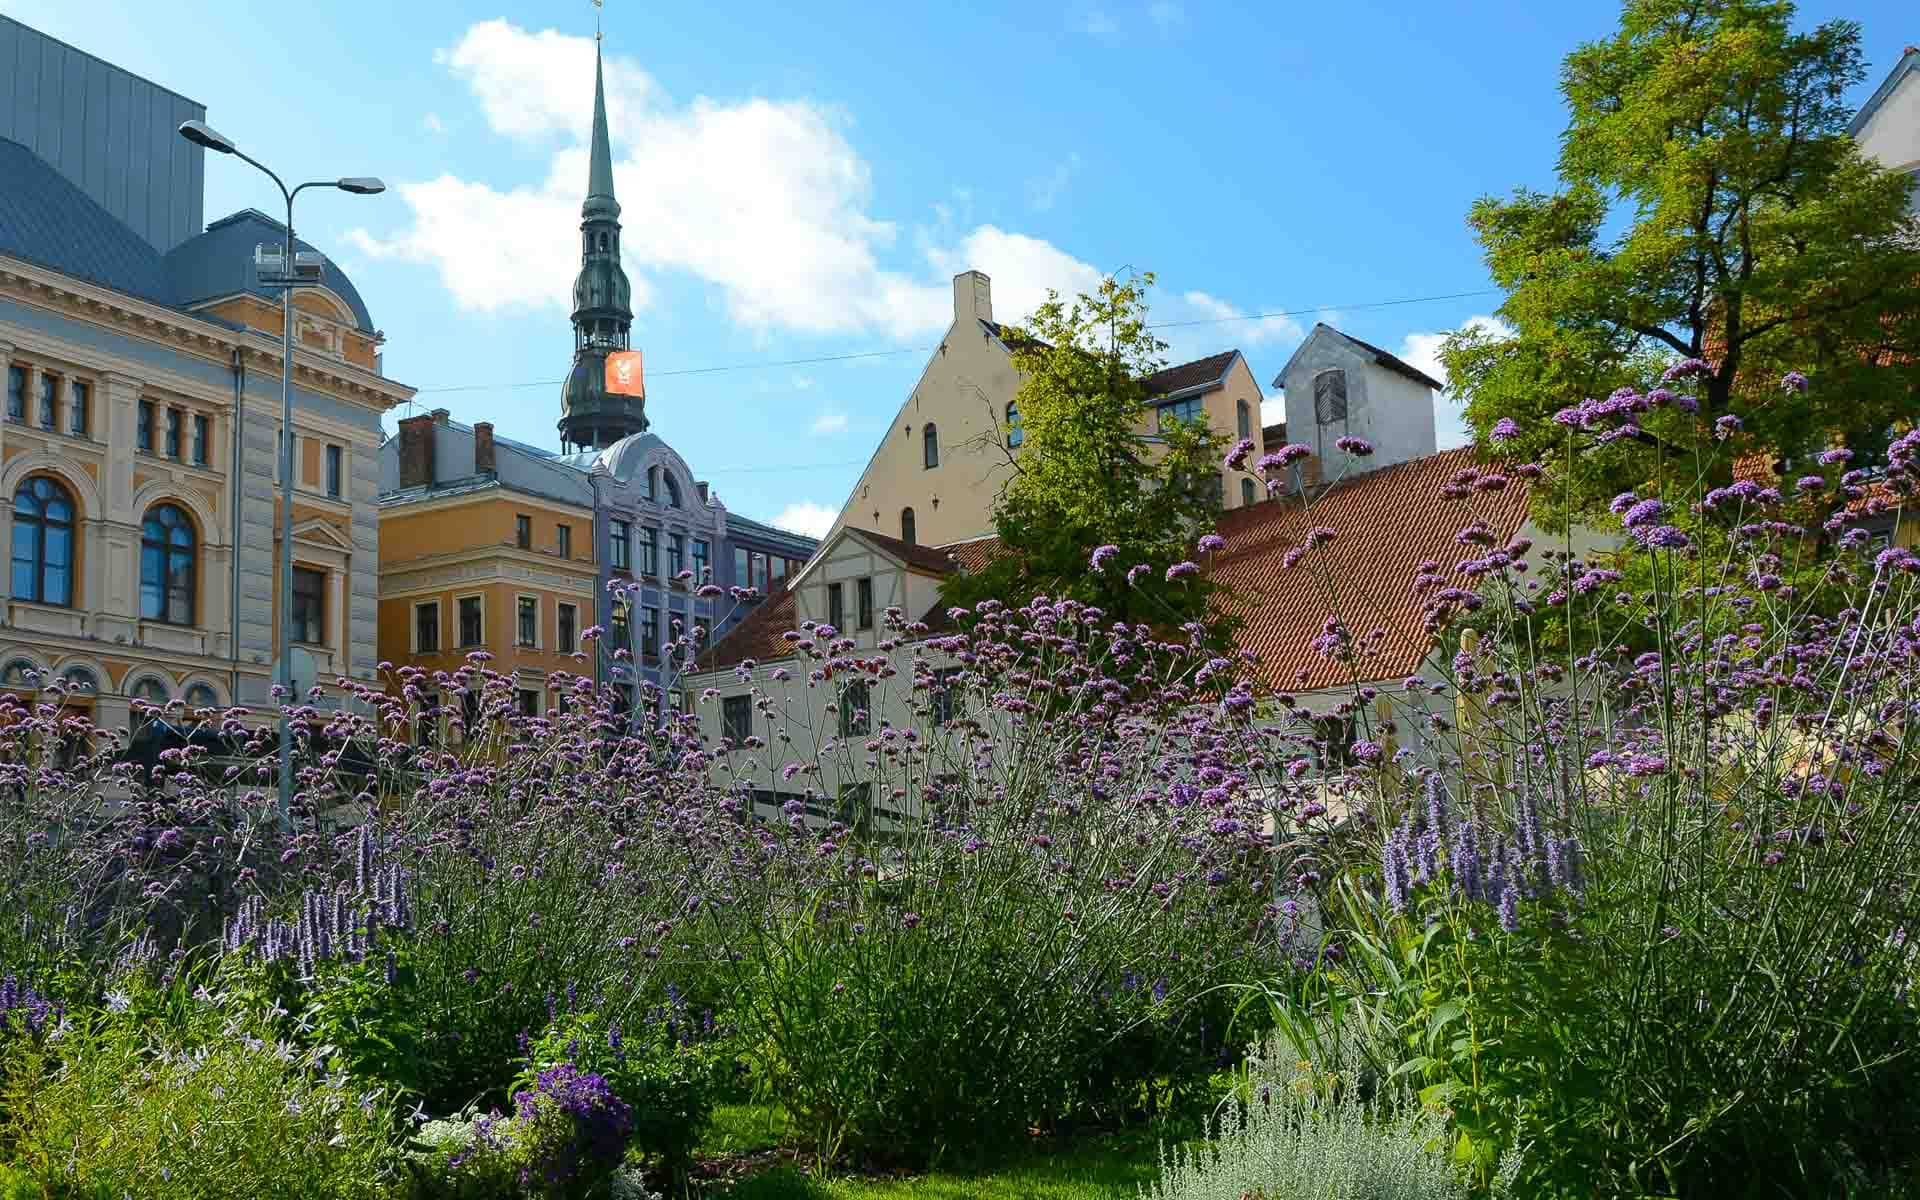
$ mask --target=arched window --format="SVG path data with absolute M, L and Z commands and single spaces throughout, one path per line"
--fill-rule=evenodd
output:
M 129 692 L 131 698 L 164 710 L 170 699 L 169 688 L 162 682 L 150 675 L 141 679 Z M 130 713 L 130 722 L 136 732 L 159 715 L 151 712 L 142 712 L 136 707 Z
M 667 503 L 670 508 L 679 509 L 682 505 L 682 495 L 677 481 L 671 472 L 662 471 L 662 475 L 667 493 Z
M 1238 401 L 1236 410 L 1238 437 L 1242 439 L 1251 439 L 1251 420 L 1250 409 L 1245 400 Z
M 1006 441 L 1009 448 L 1020 446 L 1024 439 L 1024 432 L 1021 426 L 1021 418 L 1016 402 L 1009 402 L 1006 407 L 1005 414 L 1005 421 L 1007 430 Z
M 92 670 L 84 666 L 74 665 L 62 672 L 61 679 L 70 695 L 90 695 L 97 694 L 99 690 L 98 680 Z
M 12 595 L 14 599 L 69 607 L 73 600 L 74 504 L 69 494 L 56 480 L 38 475 L 23 482 L 15 494 L 12 542 Z
M 1243 477 L 1240 482 L 1241 502 L 1243 506 L 1255 504 L 1256 500 L 1255 484 L 1252 479 Z
M 190 709 L 216 708 L 219 704 L 218 695 L 211 685 L 201 682 L 197 682 L 187 688 L 183 698 Z
M 931 469 L 939 466 L 939 452 L 938 437 L 936 427 L 933 423 L 928 423 L 923 428 L 924 467 Z
M 902 509 L 900 514 L 901 540 L 910 545 L 917 544 L 917 533 L 914 509 L 910 506 Z
M 42 672 L 37 665 L 29 659 L 17 658 L 7 662 L 0 670 L 0 687 L 25 690 L 38 688 Z
M 172 504 L 162 504 L 150 509 L 142 526 L 141 579 L 141 614 L 143 619 L 181 625 L 194 624 L 196 566 L 196 537 L 193 524 L 182 509 Z

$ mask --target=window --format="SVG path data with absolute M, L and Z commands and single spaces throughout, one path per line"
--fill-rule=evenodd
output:
M 162 709 L 168 704 L 170 697 L 168 687 L 159 680 L 151 676 L 147 676 L 134 685 L 128 693 L 131 699 Z M 136 705 L 134 712 L 134 722 L 137 729 L 158 718 L 159 714 L 141 711 Z
M 430 745 L 437 730 L 439 705 L 437 692 L 422 692 L 419 704 L 419 708 L 415 721 L 415 740 L 417 745 L 422 747 Z
M 21 658 L 8 661 L 0 672 L 0 688 L 28 690 L 36 689 L 39 685 L 40 669 L 30 660 Z
M 43 372 L 40 378 L 40 406 L 39 423 L 42 429 L 51 431 L 56 428 L 58 412 L 57 398 L 59 381 L 57 377 Z
M 843 584 L 838 582 L 828 584 L 828 623 L 835 629 L 836 633 L 844 631 L 844 603 Z
M 641 610 L 640 650 L 642 656 L 656 657 L 660 654 L 659 626 L 659 610 L 652 606 L 643 606 Z
M 657 501 L 658 495 L 657 480 L 660 470 L 659 466 L 650 466 L 646 473 L 644 494 L 646 499 L 651 502 Z
M 1009 448 L 1018 447 L 1024 441 L 1024 431 L 1021 425 L 1020 414 L 1016 403 L 1010 401 L 1005 408 L 1006 438 L 1006 443 Z
M 902 509 L 900 517 L 901 539 L 909 545 L 917 544 L 917 532 L 915 514 L 913 508 L 909 506 Z
M 180 459 L 182 450 L 182 410 L 170 406 L 165 413 L 165 436 L 164 449 L 167 457 Z
M 1328 369 L 1320 372 L 1313 378 L 1313 391 L 1316 422 L 1321 425 L 1346 422 L 1348 410 L 1348 385 L 1345 371 L 1340 369 Z
M 1196 423 L 1205 421 L 1201 398 L 1197 396 L 1158 406 L 1158 429 L 1163 433 L 1167 431 L 1173 421 Z
M 640 530 L 638 573 L 643 576 L 652 577 L 657 576 L 657 563 L 658 559 L 657 546 L 658 533 L 653 527 L 642 526 Z
M 737 745 L 743 744 L 752 734 L 752 697 L 747 695 L 724 697 L 722 704 L 722 735 Z
M 676 532 L 668 535 L 668 556 L 667 573 L 669 577 L 677 577 L 684 568 L 685 548 L 685 535 Z
M 516 614 L 516 645 L 522 647 L 538 647 L 538 601 L 534 597 L 517 597 Z
M 571 559 L 571 524 L 562 523 L 557 526 L 557 550 L 560 557 L 567 559 Z
M 937 430 L 935 424 L 929 423 L 923 427 L 923 447 L 924 467 L 930 469 L 939 466 L 939 451 Z
M 858 626 L 862 630 L 872 629 L 874 625 L 874 599 L 873 582 L 871 577 L 862 577 L 857 582 Z
M 141 550 L 141 615 L 143 619 L 178 625 L 193 625 L 194 619 L 195 585 L 195 529 L 184 511 L 174 504 L 163 504 L 149 510 L 142 527 Z
M 26 418 L 26 399 L 27 373 L 24 367 L 17 365 L 9 365 L 7 380 L 7 419 L 16 422 L 24 422 Z
M 23 482 L 14 496 L 11 592 L 13 599 L 69 607 L 73 601 L 74 504 L 66 489 L 48 477 L 38 475 Z
M 521 549 L 530 549 L 532 542 L 532 528 L 530 516 L 523 514 L 516 514 L 516 546 Z
M 960 692 L 956 681 L 964 669 L 958 667 L 948 667 L 935 670 L 930 688 L 932 724 L 937 728 L 950 723 L 954 720 L 959 706 Z
M 1256 500 L 1255 484 L 1252 479 L 1243 477 L 1240 481 L 1241 502 L 1243 506 L 1255 504 Z
M 324 644 L 324 595 L 326 576 L 324 572 L 296 566 L 293 571 L 292 619 L 293 623 L 292 639 L 296 641 L 314 644 Z
M 343 447 L 329 443 L 324 449 L 325 461 L 325 489 L 328 496 L 338 498 L 343 494 Z M 205 417 L 195 417 L 195 443 L 196 461 L 205 462 Z
M 561 653 L 571 654 L 578 649 L 578 626 L 577 606 L 563 603 L 558 606 L 558 643 L 557 650 Z
M 440 602 L 436 601 L 415 604 L 414 628 L 415 642 L 414 653 L 437 653 L 440 648 Z
M 90 401 L 91 387 L 87 382 L 77 380 L 70 382 L 69 393 L 69 428 L 71 433 L 77 436 L 85 437 L 89 434 Z
M 515 696 L 516 711 L 522 718 L 534 718 L 539 716 L 540 702 L 540 694 L 537 690 L 521 689 L 516 689 Z
M 750 554 L 745 548 L 736 546 L 734 550 L 734 586 L 743 588 L 748 586 L 750 565 Z
M 460 644 L 461 648 L 477 647 L 483 644 L 484 627 L 482 598 L 478 596 L 465 596 L 457 600 Z
M 1245 400 L 1236 401 L 1237 435 L 1240 439 L 1251 439 L 1251 419 L 1249 407 Z
M 627 521 L 619 520 L 611 520 L 609 526 L 609 561 L 612 568 L 618 570 L 631 570 L 630 526 Z
M 767 594 L 769 578 L 768 556 L 760 552 L 751 552 L 750 557 L 750 586 L 762 595 Z
M 790 564 L 783 556 L 770 556 L 769 563 L 770 574 L 769 578 L 770 590 L 783 585 L 789 572 Z
M 839 729 L 842 736 L 864 735 L 869 732 L 871 723 L 869 686 L 863 679 L 848 684 L 841 692 L 839 707 Z
M 152 453 L 155 415 L 155 404 L 147 400 L 140 400 L 138 404 L 136 431 L 136 449 L 142 452 Z
M 710 564 L 710 546 L 706 539 L 694 538 L 691 543 L 692 567 L 696 583 L 703 584 L 709 582 Z
M 631 650 L 630 614 L 631 602 L 623 597 L 615 599 L 612 605 L 609 634 L 609 641 L 614 651 Z
M 187 687 L 183 698 L 187 707 L 191 710 L 214 708 L 219 706 L 218 696 L 212 686 L 203 682 L 197 682 Z
M 667 506 L 676 510 L 682 507 L 682 498 L 678 483 L 672 474 L 663 472 L 663 478 L 667 495 Z

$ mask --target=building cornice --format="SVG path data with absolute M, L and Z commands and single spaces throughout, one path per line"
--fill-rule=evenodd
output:
M 89 282 L 9 256 L 0 255 L 0 297 L 11 297 L 36 306 L 62 311 L 86 323 L 108 328 L 224 364 L 239 350 L 246 365 L 277 375 L 283 362 L 280 339 L 252 329 L 232 329 L 211 320 Z M 346 362 L 317 354 L 295 345 L 295 381 L 384 412 L 414 397 L 415 389 Z

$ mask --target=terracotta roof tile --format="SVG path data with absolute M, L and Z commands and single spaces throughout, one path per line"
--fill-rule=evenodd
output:
M 964 574 L 976 574 L 1008 554 L 997 534 L 942 545 L 939 549 L 949 554 Z
M 1527 489 L 1517 478 L 1501 493 L 1478 493 L 1467 503 L 1441 499 L 1439 489 L 1459 469 L 1477 465 L 1472 447 L 1448 451 L 1347 478 L 1314 498 L 1304 512 L 1299 497 L 1280 497 L 1222 514 L 1218 529 L 1227 544 L 1211 565 L 1211 576 L 1230 591 L 1218 601 L 1222 612 L 1242 619 L 1237 643 L 1259 657 L 1258 673 L 1268 685 L 1283 691 L 1307 691 L 1351 682 L 1400 679 L 1415 671 L 1431 643 L 1424 629 L 1423 599 L 1410 589 L 1421 561 L 1432 558 L 1448 570 L 1473 554 L 1454 542 L 1455 534 L 1474 517 L 1486 520 L 1502 543 L 1522 530 L 1527 512 Z M 1356 639 L 1385 630 L 1376 652 L 1351 665 L 1324 660 L 1310 646 L 1329 617 L 1338 615 Z M 1281 558 L 1314 527 L 1332 528 L 1337 536 L 1289 571 Z
M 1239 351 L 1228 350 L 1214 355 L 1161 369 L 1141 381 L 1150 397 L 1164 396 L 1206 384 L 1217 384 Z
M 793 591 L 783 587 L 774 593 L 701 656 L 699 667 L 703 670 L 729 667 L 749 659 L 764 661 L 785 657 L 792 652 L 782 635 L 796 627 L 797 608 Z
M 920 569 L 943 575 L 955 571 L 955 564 L 944 548 L 912 543 L 857 526 L 846 526 L 847 531 L 860 536 L 885 551 Z

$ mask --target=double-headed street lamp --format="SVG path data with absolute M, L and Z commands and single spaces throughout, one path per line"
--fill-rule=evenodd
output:
M 290 190 L 273 170 L 237 149 L 234 143 L 199 120 L 188 120 L 177 128 L 183 138 L 206 149 L 234 156 L 262 171 L 275 183 L 284 197 L 286 208 L 283 257 L 278 275 L 260 274 L 260 284 L 281 289 L 283 300 L 282 424 L 278 457 L 281 483 L 281 538 L 278 587 L 277 682 L 282 690 L 278 766 L 278 812 L 283 823 L 290 821 L 292 786 L 290 710 L 294 704 L 292 669 L 293 629 L 292 594 L 293 464 L 293 411 L 291 387 L 293 364 L 292 292 L 300 286 L 317 286 L 323 265 L 317 254 L 309 263 L 296 260 L 293 218 L 293 199 L 306 188 L 325 187 L 367 196 L 385 191 L 384 182 L 370 176 L 303 182 Z M 237 502 L 240 481 L 234 481 Z

